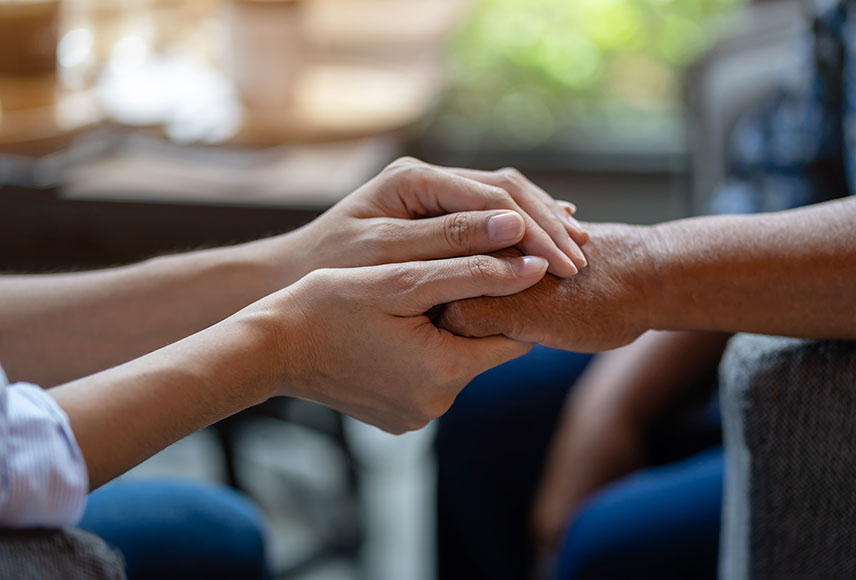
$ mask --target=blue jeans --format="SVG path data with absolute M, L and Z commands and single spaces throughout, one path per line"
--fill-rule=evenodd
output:
M 265 552 L 264 521 L 261 514 L 249 500 L 227 487 L 212 484 L 171 480 L 119 480 L 91 493 L 80 527 L 102 537 L 124 555 L 129 580 L 164 580 L 198 578 L 209 580 L 266 579 L 269 575 Z
M 436 444 L 438 459 L 438 567 L 441 580 L 520 580 L 530 577 L 533 561 L 529 532 L 529 511 L 548 448 L 567 394 L 590 360 L 591 356 L 536 347 L 530 354 L 478 376 L 463 392 L 440 422 Z M 652 437 L 652 456 L 669 464 L 649 468 L 607 486 L 585 504 L 568 525 L 568 532 L 557 558 L 556 577 L 563 580 L 624 578 L 691 579 L 715 578 L 723 465 L 721 449 L 693 456 L 711 442 L 711 437 L 688 432 L 684 424 L 670 432 L 666 429 Z

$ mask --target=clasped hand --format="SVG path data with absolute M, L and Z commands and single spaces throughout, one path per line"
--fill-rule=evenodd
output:
M 587 264 L 580 247 L 588 237 L 573 217 L 573 205 L 555 200 L 514 170 L 494 172 L 440 168 L 407 158 L 392 163 L 379 175 L 310 224 L 290 236 L 281 251 L 301 252 L 300 281 L 250 306 L 242 314 L 265 314 L 275 351 L 278 390 L 274 393 L 314 399 L 395 434 L 417 428 L 446 411 L 462 388 L 477 374 L 528 351 L 532 344 L 501 336 L 466 339 L 435 326 L 425 314 L 434 306 L 472 297 L 513 295 L 539 282 L 548 270 L 559 277 L 570 277 Z M 484 255 L 516 244 L 524 254 L 510 259 Z

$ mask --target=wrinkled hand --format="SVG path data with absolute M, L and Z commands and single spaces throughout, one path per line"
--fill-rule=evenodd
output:
M 436 305 L 471 296 L 513 294 L 531 286 L 544 276 L 548 265 L 542 257 L 503 259 L 485 256 L 469 257 L 358 268 L 317 270 L 286 289 L 254 305 L 254 309 L 272 313 L 271 319 L 282 326 L 277 350 L 282 358 L 282 394 L 319 401 L 358 419 L 394 433 L 417 429 L 446 411 L 462 388 L 477 374 L 526 353 L 532 345 L 502 337 L 462 338 L 437 328 L 424 313 Z
M 474 298 L 447 305 L 437 317 L 438 325 L 458 335 L 478 337 L 503 335 L 522 341 L 539 343 L 549 347 L 586 352 L 598 352 L 630 343 L 648 328 L 648 286 L 652 267 L 646 245 L 648 241 L 642 228 L 616 224 L 589 224 L 590 240 L 586 246 L 590 266 L 571 279 L 561 279 L 548 275 L 539 284 L 517 295 L 499 298 Z
M 350 267 L 488 253 L 517 244 L 526 254 L 541 256 L 549 261 L 549 272 L 562 277 L 571 276 L 586 265 L 586 259 L 579 247 L 587 241 L 587 235 L 572 216 L 575 209 L 572 204 L 555 200 L 516 171 L 509 169 L 492 172 L 444 168 L 427 164 L 412 158 L 402 158 L 392 163 L 377 176 L 300 231 L 299 251 L 309 258 L 303 273 L 322 267 Z

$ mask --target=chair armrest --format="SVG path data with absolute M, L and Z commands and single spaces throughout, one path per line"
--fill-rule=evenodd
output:
M 856 342 L 816 341 L 738 334 L 729 344 L 720 367 L 720 384 L 727 460 L 719 577 L 729 579 L 856 578 Z
M 22 530 L 0 529 L 0 577 L 19 580 L 125 580 L 124 561 L 121 555 L 109 547 L 100 537 L 78 529 L 70 528 L 59 530 L 48 530 L 44 529 Z

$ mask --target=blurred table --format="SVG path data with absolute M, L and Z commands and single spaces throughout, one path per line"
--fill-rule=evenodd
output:
M 353 141 L 276 148 L 254 151 L 179 146 L 151 136 L 135 134 L 121 138 L 104 134 L 96 138 L 111 150 L 109 155 L 96 155 L 90 160 L 74 160 L 71 169 L 59 170 L 62 180 L 49 186 L 0 184 L 0 270 L 39 271 L 61 268 L 90 268 L 121 264 L 158 254 L 209 245 L 234 243 L 286 231 L 302 226 L 376 174 L 400 149 L 399 141 L 390 137 L 367 138 Z M 66 161 L 56 156 L 40 159 L 42 166 L 30 169 L 44 175 Z
M 404 143 L 420 131 L 438 102 L 444 88 L 443 41 L 472 2 L 454 0 L 315 0 L 306 3 L 305 24 L 308 42 L 306 66 L 295 88 L 293 106 L 278 119 L 261 118 L 246 110 L 231 135 L 220 130 L 238 102 L 222 64 L 210 55 L 217 38 L 205 25 L 173 35 L 174 46 L 170 51 L 151 43 L 148 65 L 121 70 L 119 76 L 102 78 L 100 86 L 87 95 L 96 96 L 107 120 L 95 129 L 65 131 L 59 122 L 58 148 L 44 150 L 24 137 L 19 124 L 5 134 L 0 116 L 0 248 L 0 269 L 13 270 L 102 267 L 141 259 L 160 253 L 242 241 L 292 229 L 306 223 L 366 181 L 403 151 Z M 174 7 L 156 2 L 151 17 L 176 29 Z M 204 127 L 206 122 L 217 129 L 213 134 Z M 199 9 L 217 4 L 204 0 Z M 220 101 L 203 100 L 216 93 Z M 215 110 L 226 102 L 224 115 Z M 154 94 L 160 101 L 144 102 Z

